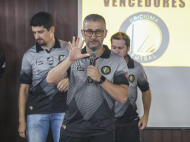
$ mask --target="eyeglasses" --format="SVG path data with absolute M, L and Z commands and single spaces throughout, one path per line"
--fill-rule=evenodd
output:
M 98 30 L 94 31 L 90 30 L 83 30 L 85 35 L 86 36 L 91 37 L 93 34 L 94 32 L 96 36 L 99 37 L 103 36 L 105 30 Z

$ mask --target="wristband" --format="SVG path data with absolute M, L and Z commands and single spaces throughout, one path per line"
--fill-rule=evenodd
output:
M 105 80 L 106 78 L 103 76 L 101 76 L 100 81 L 96 83 L 102 84 Z

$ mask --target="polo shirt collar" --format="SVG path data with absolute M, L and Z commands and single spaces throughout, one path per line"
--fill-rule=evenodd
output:
M 127 66 L 129 67 L 127 68 L 134 68 L 134 62 L 132 58 L 131 59 L 130 55 L 127 54 L 128 62 Z
M 51 48 L 61 48 L 60 43 L 56 37 L 55 38 L 55 43 L 53 47 Z M 38 44 L 40 43 L 36 42 L 36 52 L 39 52 L 45 50 Z
M 103 53 L 100 57 L 101 58 L 109 58 L 110 56 L 111 51 L 108 47 L 107 45 L 103 45 L 103 46 L 105 49 Z M 86 45 L 82 50 L 81 53 L 83 54 L 87 53 L 86 49 Z

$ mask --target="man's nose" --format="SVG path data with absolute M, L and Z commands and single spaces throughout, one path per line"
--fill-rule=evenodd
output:
M 115 51 L 118 55 L 119 52 L 119 49 L 117 48 L 116 47 Z
M 97 37 L 95 32 L 93 32 L 91 36 L 91 38 L 96 38 Z
M 37 32 L 35 35 L 35 39 L 38 39 L 39 38 L 39 34 Z

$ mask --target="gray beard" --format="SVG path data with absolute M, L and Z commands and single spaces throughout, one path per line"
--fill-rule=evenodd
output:
M 94 51 L 99 49 L 102 45 L 102 42 L 99 42 L 97 46 L 89 46 L 89 42 L 86 42 L 87 46 L 92 50 Z

